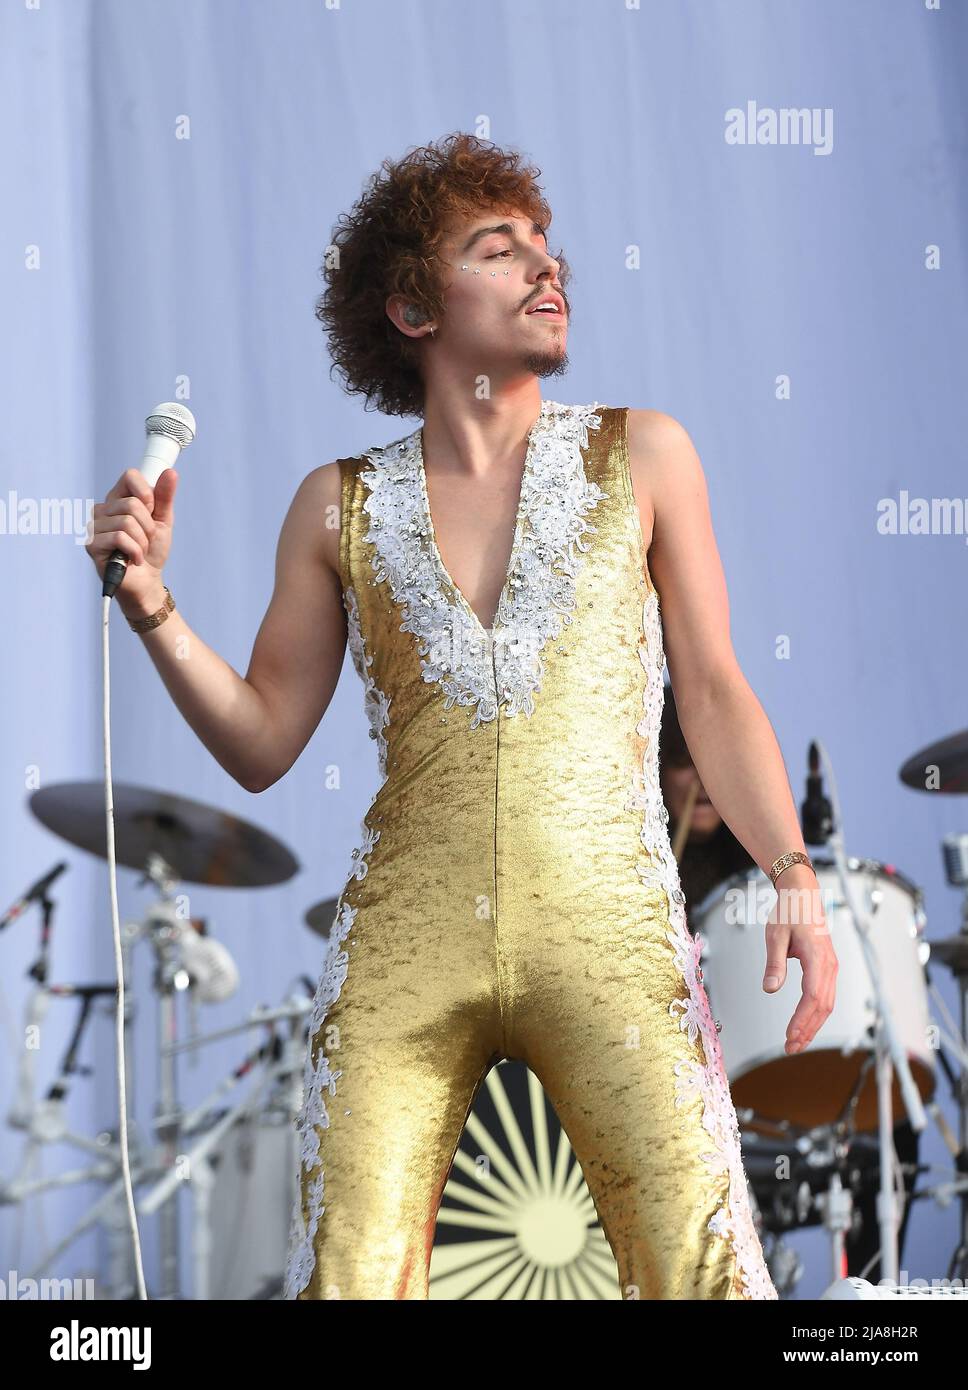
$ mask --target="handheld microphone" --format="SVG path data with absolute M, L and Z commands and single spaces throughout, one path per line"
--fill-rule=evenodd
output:
M 167 402 L 158 405 L 145 421 L 147 441 L 140 469 L 150 486 L 154 486 L 163 471 L 174 464 L 183 448 L 188 446 L 195 437 L 196 423 L 192 412 L 179 403 Z M 112 598 L 124 579 L 130 557 L 118 548 L 112 553 L 104 571 L 102 597 Z

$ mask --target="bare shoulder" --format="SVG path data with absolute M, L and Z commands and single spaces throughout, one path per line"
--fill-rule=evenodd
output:
M 630 464 L 642 474 L 689 465 L 696 455 L 693 443 L 685 427 L 671 415 L 652 409 L 628 409 L 628 435 Z
M 338 576 L 341 502 L 341 469 L 339 459 L 319 466 L 304 477 L 295 495 L 290 512 L 290 519 L 300 534 L 305 535 L 317 549 L 321 561 Z
M 635 496 L 642 517 L 644 534 L 651 535 L 657 513 L 663 510 L 662 501 L 680 497 L 702 479 L 702 467 L 691 437 L 685 427 L 674 417 L 659 410 L 630 408 L 628 415 L 628 440 L 629 462 Z

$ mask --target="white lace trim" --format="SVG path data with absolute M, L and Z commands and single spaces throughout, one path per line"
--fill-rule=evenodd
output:
M 585 514 L 607 495 L 586 477 L 581 449 L 587 447 L 589 429 L 601 427 L 596 405 L 573 406 L 543 400 L 539 416 L 530 433 L 511 556 L 493 627 L 487 631 L 445 569 L 433 529 L 422 457 L 422 427 L 401 440 L 364 453 L 374 466 L 360 473 L 371 493 L 363 505 L 372 522 L 364 539 L 371 544 L 375 583 L 386 580 L 403 613 L 401 629 L 416 635 L 424 681 L 438 683 L 445 696 L 445 707 L 474 706 L 471 728 L 495 718 L 502 704 L 507 715 L 531 714 L 544 676 L 542 649 L 571 620 L 576 601 L 576 582 L 588 545 L 583 534 L 596 531 Z
M 692 1059 L 675 1063 L 677 1107 L 697 1093 L 703 1100 L 703 1126 L 713 1142 L 710 1150 L 702 1155 L 713 1173 L 729 1173 L 729 1195 L 708 1223 L 708 1230 L 731 1241 L 747 1298 L 778 1299 L 753 1221 L 736 1114 L 729 1087 L 717 1029 L 702 980 L 699 963 L 703 939 L 691 936 L 685 921 L 683 892 L 668 833 L 669 814 L 662 797 L 658 766 L 659 738 L 664 697 L 663 672 L 665 661 L 658 593 L 652 588 L 645 599 L 643 609 L 643 638 L 638 651 L 647 676 L 643 692 L 644 716 L 636 728 L 646 741 L 642 774 L 636 773 L 628 808 L 644 811 L 640 836 L 651 862 L 638 868 L 643 881 L 664 888 L 668 900 L 670 928 L 666 935 L 675 952 L 675 963 L 687 986 L 689 999 L 672 1001 L 669 1009 L 692 1044 L 701 1036 L 706 1066 Z
M 353 868 L 341 893 L 313 1003 L 303 1081 L 303 1104 L 293 1123 L 300 1137 L 300 1188 L 303 1169 L 308 1173 L 319 1170 L 306 1187 L 309 1215 L 308 1223 L 302 1219 L 302 1192 L 298 1192 L 292 1210 L 283 1297 L 292 1301 L 308 1284 L 316 1263 L 315 1240 L 324 1210 L 324 1173 L 320 1159 L 319 1128 L 329 1128 L 330 1118 L 323 1095 L 336 1096 L 336 1082 L 343 1070 L 333 1068 L 321 1045 L 313 1065 L 313 1042 L 339 995 L 347 974 L 349 954 L 342 946 L 353 926 L 357 910 L 343 900 L 350 883 L 364 879 L 369 869 L 367 860 L 381 833 L 369 826 L 364 815 L 361 844 L 352 851 Z M 365 688 L 365 706 L 369 719 L 371 736 L 377 740 L 381 783 L 386 779 L 387 745 L 384 730 L 389 723 L 389 701 L 369 673 L 372 657 L 367 657 L 360 629 L 356 594 L 351 587 L 343 594 L 348 616 L 348 646 Z
M 370 727 L 370 737 L 376 741 L 381 785 L 387 775 L 387 743 L 383 730 L 389 723 L 389 710 L 392 697 L 385 696 L 368 672 L 374 658 L 366 655 L 365 645 L 361 630 L 357 597 L 354 588 L 344 590 L 343 599 L 348 618 L 347 642 L 355 668 L 364 686 L 364 706 Z

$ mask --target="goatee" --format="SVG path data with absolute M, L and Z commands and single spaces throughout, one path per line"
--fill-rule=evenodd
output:
M 567 372 L 569 365 L 567 352 L 561 349 L 557 350 L 552 348 L 539 351 L 533 351 L 527 355 L 524 361 L 525 370 L 539 378 L 545 378 L 563 375 Z

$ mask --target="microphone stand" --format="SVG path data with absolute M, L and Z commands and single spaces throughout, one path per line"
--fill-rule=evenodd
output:
M 875 1022 L 874 1029 L 878 1107 L 880 1186 L 877 1205 L 880 1236 L 880 1261 L 881 1281 L 898 1282 L 897 1207 L 893 1177 L 894 1159 L 892 1132 L 892 1064 L 896 1071 L 908 1117 L 913 1128 L 919 1133 L 925 1128 L 927 1120 L 918 1089 L 913 1080 L 905 1051 L 899 1043 L 891 1011 L 883 988 L 878 961 L 870 939 L 871 923 L 869 915 L 859 904 L 848 869 L 842 831 L 843 824 L 832 766 L 821 742 L 815 740 L 814 747 L 819 750 L 830 786 L 833 805 L 826 838 L 833 852 L 845 902 L 859 941 L 874 991 Z M 842 1276 L 839 1268 L 834 1271 L 835 1280 Z M 810 844 L 823 842 L 810 838 Z

